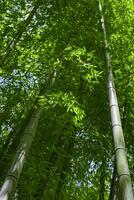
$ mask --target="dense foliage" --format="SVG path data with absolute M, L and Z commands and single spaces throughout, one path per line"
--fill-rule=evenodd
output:
M 76 0 L 56 0 L 42 1 L 2 0 L 0 8 L 0 40 L 1 44 L 0 53 L 0 63 L 1 67 L 0 72 L 0 110 L 1 114 L 0 119 L 0 179 L 1 185 L 6 175 L 9 167 L 14 156 L 21 137 L 28 122 L 32 114 L 33 109 L 36 110 L 40 107 L 43 109 L 32 145 L 27 155 L 24 167 L 16 189 L 12 198 L 19 200 L 41 199 L 54 200 L 85 200 L 90 199 L 107 200 L 110 192 L 110 185 L 114 163 L 114 148 L 110 123 L 110 118 L 107 93 L 107 74 L 104 59 L 105 49 L 104 51 L 103 35 L 101 27 L 101 15 L 99 10 L 98 1 Z M 119 103 L 126 145 L 132 183 L 134 182 L 134 148 L 133 144 L 134 130 L 134 25 L 134 4 L 132 0 L 110 0 L 102 2 L 108 41 L 110 48 L 110 53 Z

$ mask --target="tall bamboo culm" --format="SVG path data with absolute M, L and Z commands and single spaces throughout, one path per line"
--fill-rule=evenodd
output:
M 105 53 L 105 62 L 108 74 L 108 86 L 109 102 L 111 117 L 111 121 L 113 136 L 114 141 L 115 153 L 116 163 L 118 180 L 119 186 L 119 190 L 120 200 L 133 200 L 133 193 L 130 175 L 128 165 L 126 153 L 125 144 L 122 127 L 119 109 L 117 97 L 115 88 L 114 81 L 111 64 L 110 65 L 110 60 L 109 49 L 108 44 L 106 31 L 103 13 L 102 8 L 101 0 L 99 0 L 99 7 L 101 18 L 101 23 L 104 41 Z
M 43 112 L 43 108 L 41 105 L 40 107 L 34 110 L 28 123 L 20 140 L 20 143 L 16 151 L 16 153 L 13 159 L 10 167 L 6 177 L 0 191 L 0 200 L 8 200 L 10 197 L 12 192 L 15 191 L 16 186 L 23 168 L 24 162 L 32 143 L 36 133 L 40 118 Z M 51 78 L 51 81 L 49 86 L 51 90 L 51 88 L 55 82 L 56 75 L 57 75 L 55 70 L 52 80 Z M 46 95 L 48 91 L 43 91 L 42 95 Z

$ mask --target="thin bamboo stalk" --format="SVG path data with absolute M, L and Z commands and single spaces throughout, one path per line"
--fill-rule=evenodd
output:
M 24 20 L 22 24 L 15 34 L 14 38 L 12 39 L 11 40 L 7 46 L 5 55 L 1 58 L 0 64 L 3 65 L 5 62 L 8 56 L 10 55 L 11 51 L 13 51 L 16 45 L 20 39 L 27 26 L 28 26 L 36 12 L 39 7 L 41 3 L 41 0 L 37 0 L 35 4 L 35 5 L 32 10 L 28 16 L 25 21 Z

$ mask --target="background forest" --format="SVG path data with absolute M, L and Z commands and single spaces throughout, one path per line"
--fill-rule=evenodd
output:
M 101 13 L 99 9 L 99 2 L 94 0 L 49 0 L 45 1 L 41 0 L 0 0 L 0 71 L 0 184 L 2 184 L 8 173 L 11 178 L 17 182 L 17 186 L 10 198 L 14 200 L 103 200 L 109 200 L 111 183 L 115 160 L 114 144 L 112 135 L 107 83 L 107 70 L 105 64 L 105 49 L 101 19 Z M 134 0 L 102 0 L 102 5 L 109 49 L 118 99 L 121 117 L 132 184 L 134 183 Z M 20 164 L 17 168 L 15 174 L 10 174 L 10 169 L 14 166 L 16 155 L 19 155 Z M 21 144 L 23 144 L 23 153 L 22 148 Z

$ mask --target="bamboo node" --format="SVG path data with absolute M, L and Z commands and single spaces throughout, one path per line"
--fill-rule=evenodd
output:
M 114 106 L 117 106 L 118 108 L 118 104 L 112 104 L 108 106 L 110 107 L 110 108 Z
M 124 147 L 118 147 L 116 148 L 115 149 L 115 153 L 117 150 L 124 149 L 126 152 L 126 148 Z
M 17 180 L 17 177 L 16 176 L 12 174 L 8 174 L 7 177 L 11 177 Z
M 122 128 L 121 124 L 113 124 L 112 127 L 112 129 L 117 126 L 120 126 Z

